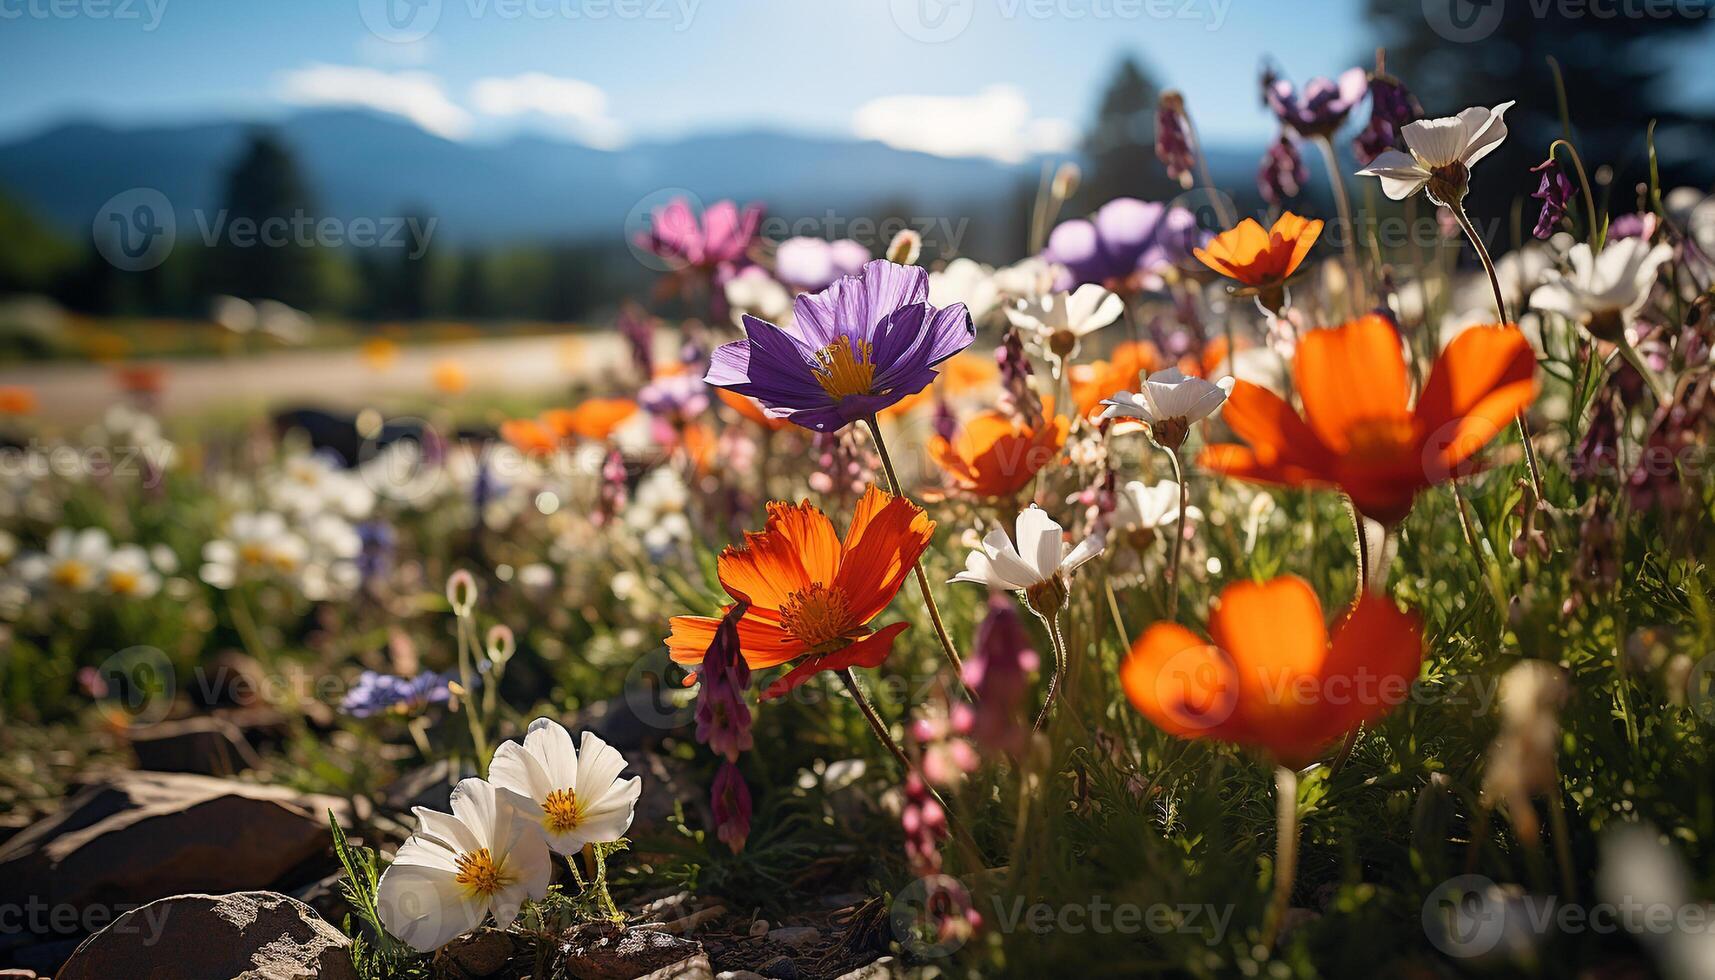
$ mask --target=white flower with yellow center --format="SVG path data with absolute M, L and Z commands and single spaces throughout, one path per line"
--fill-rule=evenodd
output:
M 104 530 L 97 528 L 78 529 L 58 528 L 49 536 L 46 554 L 28 556 L 20 563 L 20 571 L 25 581 L 73 592 L 87 592 L 99 585 L 102 579 L 102 571 L 112 551 L 110 538 Z
M 530 724 L 522 744 L 511 740 L 498 747 L 488 773 L 493 783 L 530 801 L 524 809 L 539 822 L 553 851 L 568 855 L 576 854 L 587 843 L 606 843 L 621 839 L 629 828 L 641 790 L 641 778 L 619 779 L 626 762 L 620 753 L 591 732 L 583 733 L 580 747 L 574 748 L 572 737 L 564 727 L 549 718 L 538 718 Z
M 1013 325 L 1025 333 L 1028 338 L 1054 361 L 1056 368 L 1077 355 L 1083 338 L 1113 323 L 1124 311 L 1124 300 L 1099 285 L 1086 284 L 1071 292 L 1053 292 L 1020 301 L 1006 311 Z
M 1424 189 L 1435 204 L 1457 206 L 1465 195 L 1472 167 L 1499 146 L 1508 135 L 1503 115 L 1515 102 L 1509 101 L 1493 108 L 1473 107 L 1465 109 L 1456 116 L 1414 121 L 1403 126 L 1402 135 L 1410 153 L 1389 149 L 1379 155 L 1364 169 L 1357 171 L 1358 175 L 1379 177 L 1384 194 L 1394 200 L 1403 200 Z
M 113 595 L 139 599 L 152 597 L 158 591 L 161 583 L 160 575 L 155 571 L 148 554 L 141 546 L 130 544 L 115 549 L 105 563 L 103 571 L 103 582 L 107 591 Z
M 420 807 L 413 809 L 420 822 L 419 830 L 403 844 L 378 885 L 377 907 L 387 931 L 420 952 L 430 952 L 478 926 L 492 912 L 497 929 L 510 927 L 524 902 L 546 896 L 552 867 L 542 832 L 523 810 L 524 800 L 481 779 L 467 778 L 458 783 L 451 796 L 451 815 Z
M 1665 242 L 1654 246 L 1640 238 L 1628 238 L 1609 243 L 1597 254 L 1585 243 L 1576 244 L 1568 251 L 1569 272 L 1555 274 L 1543 285 L 1535 289 L 1530 296 L 1530 307 L 1543 312 L 1558 313 L 1586 327 L 1595 338 L 1617 343 L 1647 303 L 1662 266 L 1672 259 L 1673 247 Z
M 1032 609 L 1049 619 L 1064 606 L 1068 596 L 1067 580 L 1077 568 L 1103 552 L 1106 542 L 1100 535 L 1090 535 L 1074 547 L 1065 540 L 1063 528 L 1034 503 L 1019 514 L 1012 539 L 1003 528 L 995 528 L 982 539 L 980 550 L 971 551 L 965 569 L 949 581 L 983 584 L 992 589 L 1023 592 Z
M 216 588 L 230 588 L 239 581 L 276 576 L 293 577 L 299 574 L 308 558 L 309 547 L 303 537 L 291 531 L 280 514 L 272 512 L 243 512 L 234 515 L 229 522 L 227 537 L 206 543 L 203 550 L 204 563 L 199 573 L 203 580 Z

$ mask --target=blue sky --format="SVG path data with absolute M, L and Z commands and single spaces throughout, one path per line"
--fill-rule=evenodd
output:
M 0 135 L 15 135 L 70 116 L 136 123 L 228 116 L 269 117 L 305 104 L 363 102 L 457 138 L 482 139 L 529 127 L 601 144 L 754 126 L 840 134 L 905 132 L 901 137 L 1001 156 L 1062 143 L 1089 120 L 1101 84 L 1125 51 L 1141 54 L 1162 82 L 1184 89 L 1207 139 L 1257 142 L 1271 126 L 1255 95 L 1259 58 L 1271 53 L 1294 78 L 1333 73 L 1361 58 L 1369 43 L 1354 0 L 1319 0 L 1315 5 L 1277 0 L 0 0 L 0 72 L 8 92 L 0 104 Z

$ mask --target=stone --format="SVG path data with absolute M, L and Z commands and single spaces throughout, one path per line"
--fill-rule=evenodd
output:
M 141 769 L 160 772 L 190 773 L 214 776 L 231 776 L 260 765 L 255 751 L 240 728 L 231 721 L 210 715 L 202 715 L 135 728 L 128 734 Z
M 440 954 L 458 968 L 464 976 L 472 978 L 486 978 L 498 973 L 518 952 L 518 943 L 514 934 L 490 928 L 484 928 L 456 939 L 443 947 Z
M 712 980 L 713 971 L 700 944 L 658 929 L 634 929 L 617 930 L 594 924 L 576 928 L 567 933 L 560 945 L 562 973 L 587 980 L 625 980 L 658 975 L 661 980 L 674 980 L 682 975 Z
M 884 956 L 867 965 L 842 975 L 836 980 L 904 980 L 908 975 L 895 958 L 890 956 Z
M 194 978 L 231 978 L 235 980 L 358 980 L 349 953 L 350 940 L 307 906 L 277 892 L 255 891 L 221 895 L 187 894 L 158 900 L 124 914 L 80 945 L 57 975 L 60 980 L 190 980 Z
M 758 967 L 758 971 L 765 977 L 771 980 L 800 980 L 801 973 L 795 962 L 789 957 L 783 955 L 774 958 Z
M 768 932 L 768 940 L 797 949 L 813 944 L 821 938 L 821 932 L 816 928 L 807 926 L 778 927 Z
M 108 924 L 117 914 L 164 897 L 189 893 L 220 893 L 295 886 L 326 874 L 334 865 L 327 811 L 349 819 L 346 801 L 274 787 L 187 774 L 121 772 L 72 796 L 59 810 L 0 845 L 0 878 L 12 893 L 52 906 L 108 910 L 101 922 L 83 921 L 48 938 L 80 935 Z
M 705 953 L 699 952 L 685 959 L 642 976 L 637 980 L 715 980 L 712 966 Z

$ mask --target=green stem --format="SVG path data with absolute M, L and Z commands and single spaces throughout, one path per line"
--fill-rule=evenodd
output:
M 1298 776 L 1295 771 L 1282 766 L 1277 768 L 1275 775 L 1277 804 L 1277 847 L 1275 860 L 1273 894 L 1265 922 L 1263 938 L 1261 944 L 1265 949 L 1273 949 L 1288 908 L 1294 879 L 1298 844 L 1297 803 Z
M 1589 227 L 1588 232 L 1590 246 L 1593 252 L 1600 249 L 1600 237 L 1602 229 L 1598 225 L 1597 214 L 1590 183 L 1583 163 L 1574 145 L 1567 139 L 1557 139 L 1550 146 L 1549 155 L 1552 160 L 1556 147 L 1565 147 L 1572 161 L 1580 183 L 1588 217 Z
M 1180 513 L 1172 528 L 1173 539 L 1170 550 L 1167 578 L 1168 602 L 1168 621 L 1176 621 L 1180 589 L 1179 575 L 1189 500 L 1189 492 L 1177 450 L 1168 450 L 1174 477 L 1179 487 Z
M 1059 613 L 1052 618 L 1042 617 L 1050 635 L 1054 660 L 1053 669 L 1043 704 L 1033 726 L 1033 732 L 1041 732 L 1055 705 L 1065 671 L 1069 660 L 1059 624 Z
M 1330 183 L 1334 192 L 1336 205 L 1342 227 L 1342 248 L 1348 275 L 1351 279 L 1346 292 L 1354 313 L 1362 313 L 1366 289 L 1353 240 L 1356 235 L 1356 229 L 1352 216 L 1350 203 L 1335 149 L 1330 139 L 1323 135 L 1314 139 L 1323 156 Z
M 946 658 L 963 687 L 963 669 L 962 660 L 947 632 L 920 558 L 913 565 L 914 573 L 929 616 Z M 906 499 L 892 461 L 885 444 L 877 419 L 872 416 L 865 420 L 882 463 L 890 491 L 894 496 Z
M 859 708 L 865 720 L 877 738 L 898 763 L 903 773 L 915 772 L 915 768 L 898 743 L 893 739 L 886 725 L 865 693 L 852 668 L 846 667 L 837 672 L 845 688 Z M 966 837 L 952 810 L 931 783 L 918 772 L 926 789 L 940 806 L 947 819 L 949 827 L 974 849 L 974 843 Z
M 466 715 L 472 741 L 478 775 L 483 778 L 487 776 L 489 757 L 487 742 L 478 713 L 478 704 L 474 689 L 474 677 L 470 648 L 464 622 L 465 614 L 455 613 L 458 620 L 456 629 L 458 645 L 458 660 L 461 686 L 463 690 L 462 707 Z

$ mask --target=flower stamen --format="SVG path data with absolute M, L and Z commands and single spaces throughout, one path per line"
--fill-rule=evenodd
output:
M 875 367 L 871 360 L 873 346 L 866 341 L 853 342 L 852 338 L 842 336 L 816 353 L 817 365 L 812 368 L 816 380 L 831 397 L 837 400 L 850 396 L 871 394 Z
M 476 851 L 461 854 L 455 859 L 456 873 L 455 881 L 471 896 L 491 896 L 514 880 L 492 857 L 488 848 L 482 848 Z
M 852 628 L 848 597 L 842 589 L 815 583 L 806 588 L 791 593 L 780 611 L 781 626 L 812 650 L 844 637 Z
M 543 803 L 544 816 L 543 825 L 552 834 L 563 834 L 575 829 L 583 822 L 584 816 L 574 790 L 568 788 L 555 790 L 549 793 Z

